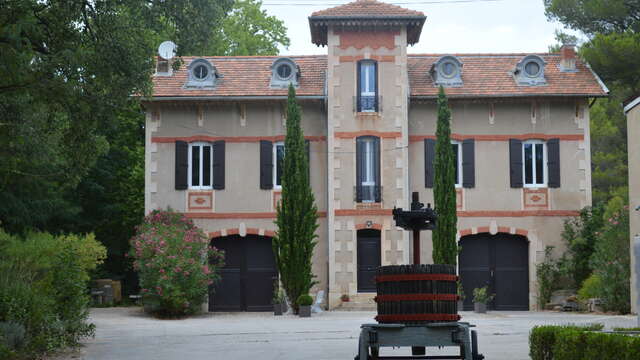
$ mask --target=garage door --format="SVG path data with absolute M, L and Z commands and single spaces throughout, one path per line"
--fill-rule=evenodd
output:
M 225 267 L 221 269 L 221 279 L 210 288 L 210 294 L 209 311 L 269 311 L 273 309 L 271 302 L 273 291 L 273 284 L 277 274 L 271 244 L 271 238 L 254 235 L 243 237 L 235 235 L 212 239 L 212 245 L 225 252 Z
M 495 235 L 485 234 L 472 235 L 462 237 L 460 241 L 461 250 L 459 258 L 460 275 L 465 295 L 465 301 L 464 306 L 465 310 L 471 310 L 473 306 L 473 289 L 485 286 L 489 287 L 490 293 L 495 294 L 494 300 L 487 307 L 496 310 L 529 310 L 528 240 L 522 236 L 499 233 Z

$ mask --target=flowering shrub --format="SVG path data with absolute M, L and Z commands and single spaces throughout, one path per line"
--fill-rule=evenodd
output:
M 199 310 L 205 299 L 210 285 L 219 278 L 217 269 L 223 265 L 224 253 L 209 245 L 209 240 L 205 234 L 183 215 L 172 211 L 155 210 L 148 215 L 137 229 L 136 234 L 131 240 L 131 249 L 129 254 L 135 259 L 133 265 L 139 276 L 143 301 L 152 313 L 164 316 L 181 316 L 195 313 Z

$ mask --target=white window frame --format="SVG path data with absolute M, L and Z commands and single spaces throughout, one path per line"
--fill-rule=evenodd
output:
M 540 140 L 527 140 L 522 142 L 522 165 L 523 171 L 522 175 L 523 187 L 528 188 L 544 188 L 548 186 L 548 162 L 547 158 L 548 154 L 546 141 Z M 543 154 L 543 164 L 544 170 L 543 183 L 536 183 L 537 174 L 537 170 L 535 158 L 536 146 L 534 146 L 538 144 L 542 144 Z M 532 145 L 532 177 L 533 183 L 528 184 L 526 181 L 526 172 L 525 151 L 525 147 L 528 143 Z
M 281 190 L 282 189 L 282 185 L 281 184 L 277 184 L 277 174 L 278 166 L 277 151 L 277 147 L 281 145 L 284 149 L 284 141 L 278 141 L 273 143 L 273 172 L 272 170 L 273 176 L 273 188 L 277 190 Z
M 376 64 L 374 61 L 365 61 L 360 62 L 358 66 L 358 73 L 359 73 L 357 77 L 358 81 L 362 81 L 362 73 L 364 68 L 366 67 L 366 76 L 364 77 L 367 90 L 371 91 L 366 91 L 360 87 L 360 93 L 358 94 L 358 98 L 365 97 L 376 97 L 376 84 L 378 80 L 376 77 L 376 70 L 375 72 Z M 373 72 L 374 85 L 370 84 L 369 81 L 371 77 L 369 72 Z M 364 109 L 360 109 L 361 112 L 375 112 L 375 106 L 373 109 L 369 109 L 365 110 Z M 373 100 L 377 102 L 377 99 Z
M 371 137 L 368 137 L 362 141 L 364 146 L 362 155 L 364 159 L 365 168 L 362 177 L 362 181 L 360 185 L 364 187 L 367 186 L 373 186 L 374 188 L 380 184 L 376 184 L 375 163 L 375 157 L 374 146 L 375 138 Z M 362 199 L 360 203 L 375 203 L 376 199 L 374 194 L 373 199 Z M 381 159 L 377 159 L 379 161 Z
M 455 165 L 457 168 L 457 177 L 455 180 L 455 187 L 457 188 L 461 188 L 462 186 L 462 142 L 454 140 L 452 140 L 451 143 L 453 145 L 457 145 L 457 162 Z
M 213 189 L 213 172 L 212 165 L 214 156 L 213 151 L 213 144 L 206 142 L 195 142 L 189 143 L 188 156 L 188 179 L 189 189 L 200 190 L 209 189 Z M 195 186 L 192 185 L 192 167 L 193 169 L 192 148 L 195 146 L 200 146 L 200 160 L 198 165 L 200 170 L 199 173 L 199 184 L 203 183 L 204 168 L 203 163 L 203 147 L 207 146 L 211 148 L 210 153 L 209 173 L 210 177 L 210 186 L 205 186 L 201 185 Z

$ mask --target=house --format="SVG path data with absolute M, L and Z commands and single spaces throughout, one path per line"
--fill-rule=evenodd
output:
M 270 241 L 275 232 L 275 207 L 280 198 L 281 164 L 286 119 L 285 104 L 288 84 L 295 85 L 302 112 L 302 125 L 309 147 L 311 183 L 319 211 L 318 241 L 312 265 L 319 283 L 313 290 L 325 289 L 330 309 L 340 306 L 343 293 L 357 303 L 371 303 L 375 293 L 373 275 L 378 265 L 410 263 L 412 252 L 410 234 L 394 226 L 391 213 L 393 207 L 409 207 L 411 193 L 417 190 L 423 203 L 433 203 L 434 155 L 437 92 L 440 85 L 446 89 L 452 112 L 452 144 L 456 158 L 460 253 L 459 268 L 466 294 L 487 283 L 495 295 L 493 309 L 534 309 L 536 301 L 536 266 L 542 259 L 546 245 L 561 249 L 563 221 L 591 203 L 589 100 L 607 95 L 607 90 L 590 68 L 576 57 L 573 45 L 565 45 L 560 54 L 407 54 L 408 47 L 420 41 L 425 14 L 372 0 L 360 0 L 310 14 L 309 23 L 313 44 L 327 47 L 327 56 L 183 57 L 184 64 L 174 72 L 164 59 L 159 59 L 153 96 L 146 100 L 145 211 L 168 207 L 183 212 L 210 235 L 213 245 L 226 250 L 226 267 L 208 306 L 212 311 L 269 309 L 275 272 Z M 421 257 L 425 263 L 431 262 L 431 233 L 421 235 Z
M 630 229 L 631 271 L 631 282 L 630 286 L 631 292 L 631 310 L 634 314 L 638 312 L 638 292 L 637 277 L 640 270 L 640 264 L 636 264 L 636 259 L 634 255 L 634 244 L 635 238 L 640 236 L 640 197 L 640 143 L 636 140 L 640 138 L 640 96 L 631 99 L 625 103 L 624 111 L 627 117 L 627 126 L 628 142 L 627 142 L 629 181 L 629 204 L 630 212 L 629 217 Z

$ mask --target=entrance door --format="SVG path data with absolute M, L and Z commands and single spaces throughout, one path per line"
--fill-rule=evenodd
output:
M 271 238 L 248 234 L 245 238 L 235 235 L 213 239 L 212 245 L 225 252 L 225 265 L 220 271 L 221 279 L 211 287 L 209 309 L 211 311 L 272 311 L 271 301 L 273 292 L 273 284 L 277 274 L 271 246 Z
M 494 300 L 488 304 L 489 309 L 500 310 L 529 310 L 528 243 L 525 237 L 516 235 L 502 234 L 493 235 L 487 234 L 464 236 L 460 241 L 461 251 L 459 258 L 460 275 L 465 295 L 464 310 L 471 310 L 473 306 L 473 289 L 481 287 L 488 286 L 490 294 L 495 294 Z
M 358 288 L 358 292 L 375 292 L 376 288 L 375 277 L 377 269 L 381 264 L 381 246 L 380 244 L 381 240 L 380 230 L 365 229 L 357 231 L 357 263 L 358 271 L 357 276 Z

